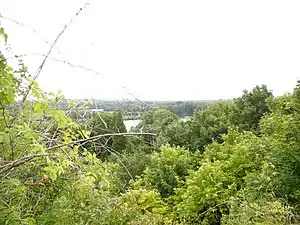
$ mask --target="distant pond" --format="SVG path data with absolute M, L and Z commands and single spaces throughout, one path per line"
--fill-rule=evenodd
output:
M 142 120 L 141 119 L 138 119 L 134 120 L 124 120 L 124 124 L 126 128 L 127 132 L 129 132 L 131 128 L 135 128 Z M 188 116 L 185 117 L 181 118 L 180 117 L 180 121 L 184 121 L 185 122 L 190 120 L 192 118 Z
M 134 128 L 142 121 L 139 119 L 135 120 L 124 120 L 124 124 L 126 128 L 127 132 L 130 131 L 131 128 Z

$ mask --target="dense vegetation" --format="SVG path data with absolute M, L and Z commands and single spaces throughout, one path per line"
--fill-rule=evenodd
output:
M 270 224 L 274 225 L 299 224 L 300 198 L 300 82 L 295 88 L 293 93 L 275 98 L 266 86 L 257 86 L 250 92 L 245 91 L 242 96 L 232 101 L 221 101 L 194 112 L 191 120 L 185 122 L 180 120 L 179 116 L 165 108 L 161 108 L 145 113 L 140 124 L 130 133 L 126 133 L 121 112 L 112 113 L 102 112 L 88 120 L 73 116 L 79 106 L 70 101 L 63 112 L 59 107 L 63 99 L 62 95 L 47 94 L 40 90 L 35 80 L 26 71 L 26 67 L 13 68 L 8 65 L 5 58 L 1 56 L 0 63 L 0 224 L 49 224 L 196 224 L 211 225 Z M 0 34 L 5 40 L 7 36 L 1 28 Z M 86 106 L 80 105 L 81 112 Z

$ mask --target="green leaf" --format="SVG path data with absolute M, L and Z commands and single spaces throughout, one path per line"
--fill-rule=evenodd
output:
M 8 38 L 8 35 L 5 33 L 4 28 L 0 28 L 0 37 L 1 35 L 4 39 L 6 43 Z
M 6 139 L 7 134 L 4 132 L 0 132 L 0 143 L 4 143 Z

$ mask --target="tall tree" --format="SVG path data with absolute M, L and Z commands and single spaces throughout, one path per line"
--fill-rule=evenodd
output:
M 233 100 L 237 106 L 237 110 L 235 114 L 235 122 L 237 126 L 238 126 L 240 130 L 249 130 L 258 133 L 258 128 L 259 122 L 262 116 L 270 112 L 267 102 L 268 98 L 273 96 L 271 90 L 270 92 L 265 84 L 261 86 L 257 86 L 253 88 L 251 92 L 244 90 L 243 95 L 236 99 Z
M 194 150 L 197 149 L 204 152 L 204 147 L 209 144 L 214 140 L 218 141 L 219 143 L 223 141 L 222 140 L 221 135 L 227 133 L 229 127 L 233 126 L 232 119 L 233 112 L 234 112 L 236 107 L 233 102 L 225 101 L 221 101 L 214 104 L 208 106 L 203 110 L 199 111 L 195 113 L 192 121 L 191 122 L 191 128 L 189 132 L 190 142 L 190 148 Z
M 121 112 L 120 111 L 118 112 L 114 112 L 112 116 L 112 130 L 116 133 L 126 133 L 126 128 L 124 124 Z M 116 151 L 120 151 L 125 149 L 126 147 L 126 137 L 124 136 L 114 136 L 112 139 L 112 149 Z
M 102 112 L 95 115 L 95 116 L 91 121 L 91 136 L 95 136 L 103 134 L 112 133 L 126 133 L 126 128 L 124 124 L 121 112 Z M 122 136 L 115 136 L 113 137 L 107 137 L 99 138 L 97 142 L 87 144 L 87 148 L 91 151 L 96 153 L 101 156 L 105 156 L 110 155 L 113 150 L 118 152 L 126 148 L 126 137 Z
M 179 120 L 179 116 L 170 111 L 166 109 L 156 109 L 155 111 L 147 112 L 143 117 L 142 122 L 135 128 L 144 132 L 149 132 L 156 133 L 158 137 L 159 136 L 165 131 L 168 126 L 169 125 Z M 144 136 L 144 141 L 148 143 L 152 144 L 156 143 L 156 139 L 152 136 Z

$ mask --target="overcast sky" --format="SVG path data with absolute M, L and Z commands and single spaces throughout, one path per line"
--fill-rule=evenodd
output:
M 151 100 L 225 99 L 240 96 L 243 89 L 250 89 L 257 84 L 265 84 L 278 95 L 291 91 L 300 77 L 300 0 L 281 1 L 271 0 L 234 1 L 224 0 L 195 1 L 157 0 L 146 1 L 142 0 L 111 0 L 107 1 L 93 0 L 0 0 L 0 13 L 4 16 L 27 25 L 21 26 L 6 20 L 0 20 L 9 35 L 9 42 L 15 54 L 27 54 L 25 61 L 33 74 L 43 59 L 33 53 L 46 54 L 49 48 L 45 40 L 52 42 L 68 21 L 74 17 L 73 22 L 59 40 L 51 56 L 56 59 L 62 60 L 94 70 L 97 74 L 56 61 L 49 60 L 38 80 L 42 88 L 49 92 L 61 89 L 66 97 L 81 98 L 117 99 L 128 98 L 130 93 L 139 99 Z M 87 2 L 91 4 L 75 19 L 74 14 Z

